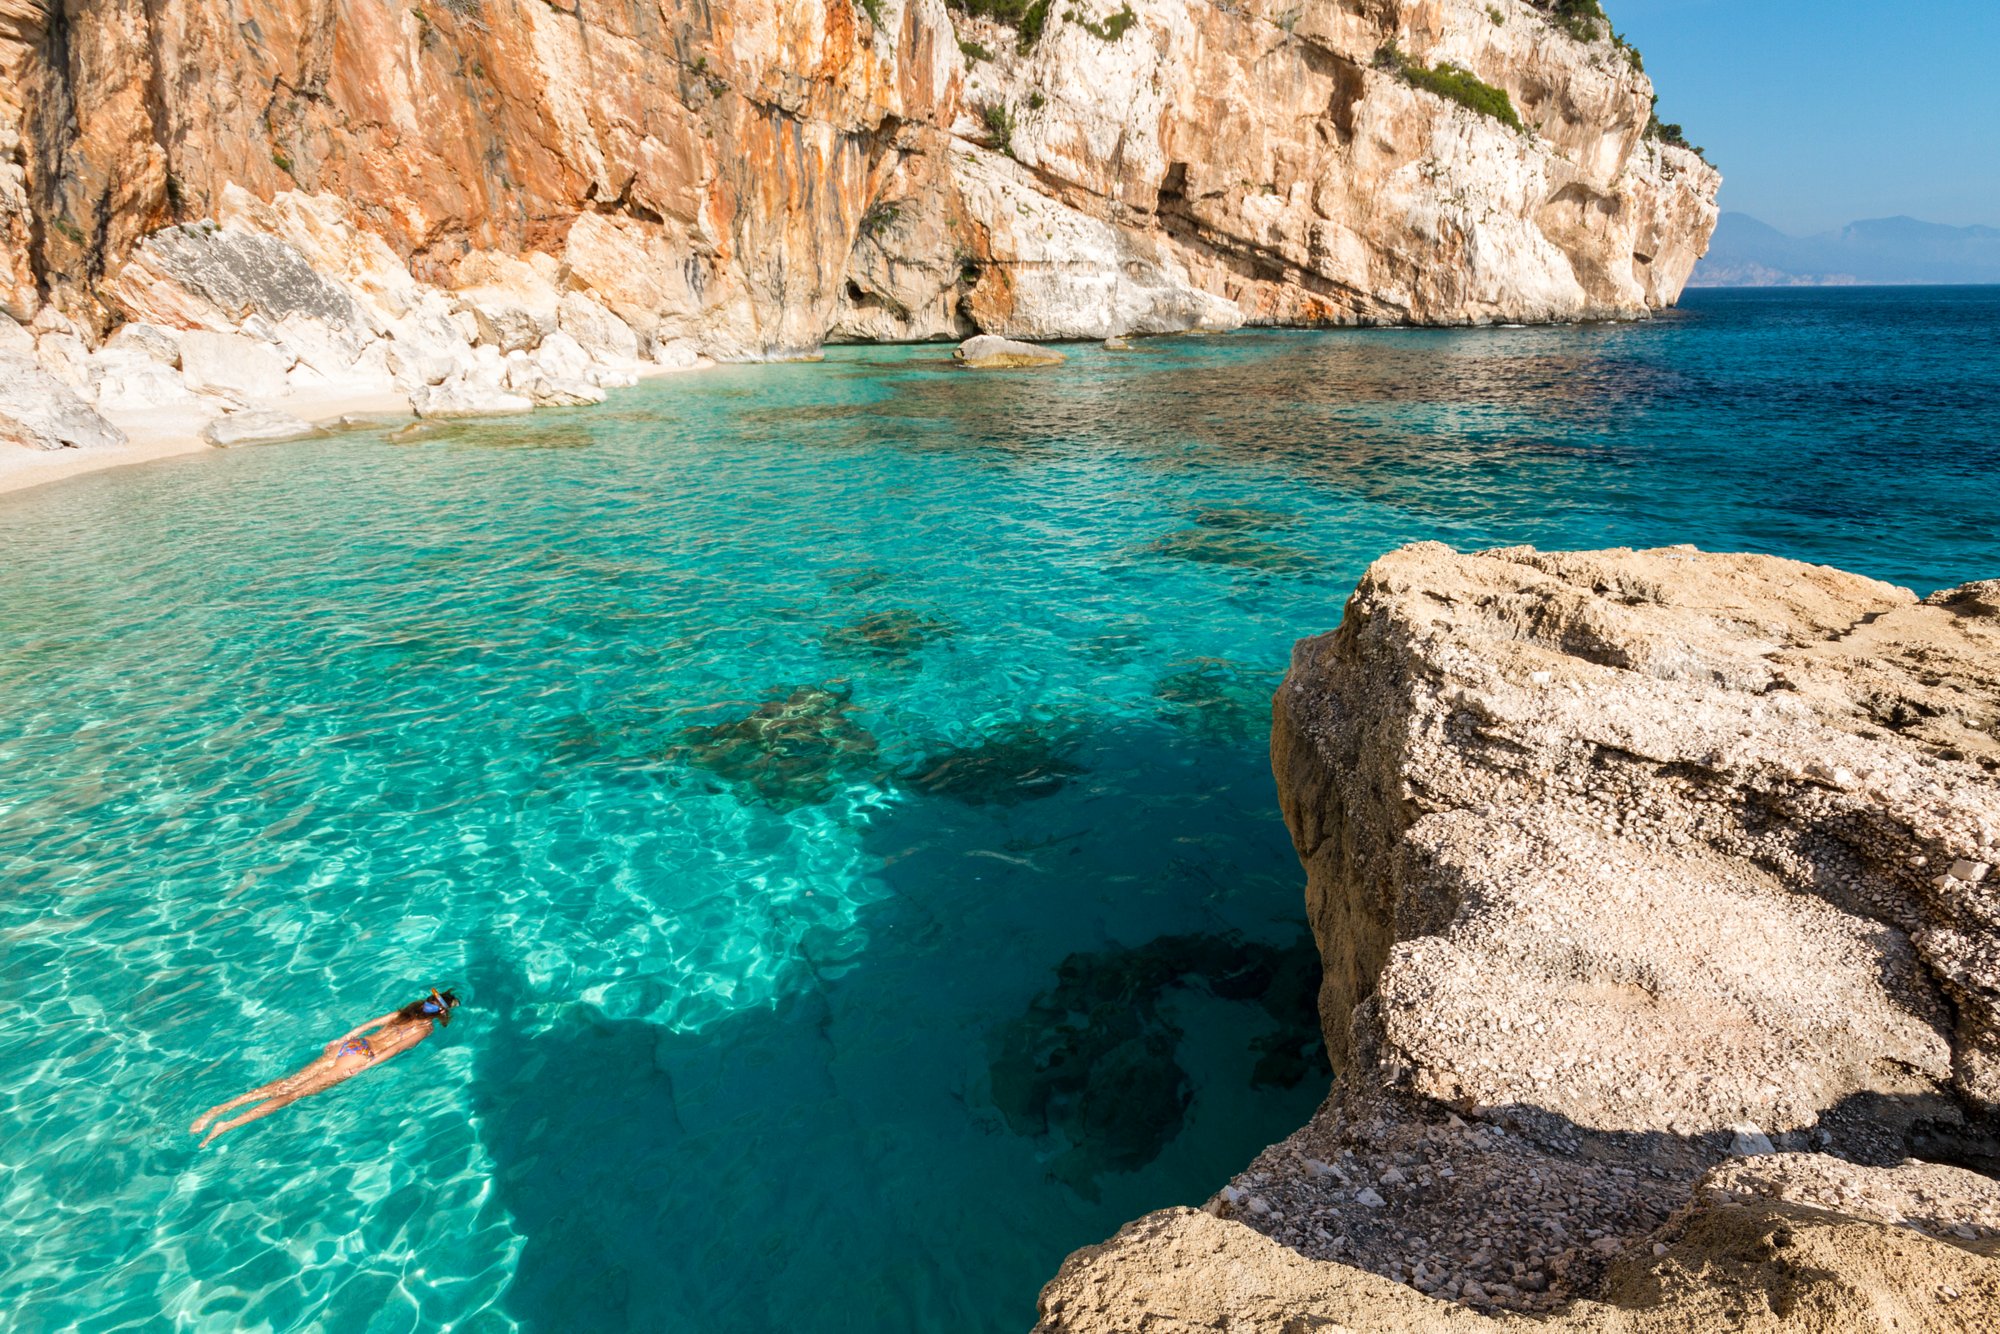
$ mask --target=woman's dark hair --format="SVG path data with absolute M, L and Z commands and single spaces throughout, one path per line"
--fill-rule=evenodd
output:
M 411 1020 L 435 1016 L 441 1024 L 449 1025 L 451 1009 L 460 1003 L 454 990 L 446 989 L 441 992 L 433 989 L 431 995 L 400 1008 L 397 1012 L 398 1019 Z

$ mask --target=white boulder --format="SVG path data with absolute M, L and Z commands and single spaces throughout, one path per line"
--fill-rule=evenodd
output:
M 545 377 L 563 379 L 586 379 L 594 363 L 590 355 L 574 336 L 566 332 L 559 332 L 548 337 L 533 355 L 533 365 Z
M 407 390 L 441 383 L 471 368 L 473 351 L 467 338 L 452 318 L 449 306 L 439 294 L 426 292 L 414 302 L 407 314 L 388 323 L 389 346 L 386 350 L 386 363 L 398 386 Z
M 681 341 L 660 339 L 653 342 L 649 352 L 650 360 L 657 365 L 673 369 L 691 369 L 702 361 L 700 355 L 692 345 Z
M 291 361 L 271 345 L 241 335 L 192 330 L 181 336 L 180 345 L 183 377 L 188 388 L 198 393 L 210 394 L 240 402 L 284 394 Z
M 134 321 L 121 326 L 106 339 L 99 353 L 132 353 L 174 369 L 180 366 L 179 334 L 152 324 Z
M 291 414 L 275 410 L 251 409 L 227 414 L 210 423 L 202 432 L 202 438 L 212 445 L 220 447 L 285 440 L 320 434 L 319 428 Z
M 559 328 L 595 359 L 634 363 L 639 357 L 639 338 L 630 325 L 599 302 L 583 292 L 571 291 L 562 296 L 559 308 Z
M 531 397 L 538 406 L 580 406 L 602 402 L 606 397 L 605 390 L 586 381 L 573 379 L 552 379 L 544 378 L 537 381 L 531 391 Z
M 993 369 L 1031 367 L 1059 364 L 1066 360 L 1064 354 L 1054 349 L 990 335 L 982 334 L 966 340 L 954 351 L 954 359 L 970 368 Z
M 42 334 L 35 342 L 37 361 L 43 369 L 65 384 L 78 389 L 87 389 L 90 381 L 89 367 L 90 350 L 81 338 L 70 332 L 52 332 Z
M 102 411 L 133 411 L 194 402 L 197 398 L 188 388 L 183 377 L 174 367 L 133 350 L 130 341 L 115 348 L 109 344 L 92 358 L 90 372 L 96 404 Z
M 531 349 L 539 345 L 547 331 L 534 312 L 518 305 L 486 304 L 468 304 L 463 310 L 471 315 L 474 323 L 474 342 L 482 346 L 493 346 L 503 353 Z
M 31 362 L 17 358 L 0 358 L 0 440 L 40 450 L 113 448 L 128 442 L 124 432 L 108 421 L 66 385 Z
M 464 417 L 526 412 L 536 406 L 531 398 L 495 387 L 473 382 L 463 377 L 455 377 L 440 384 L 423 386 L 410 394 L 411 408 L 422 418 Z
M 35 344 L 34 336 L 9 316 L 0 312 L 0 358 L 30 359 L 34 356 Z

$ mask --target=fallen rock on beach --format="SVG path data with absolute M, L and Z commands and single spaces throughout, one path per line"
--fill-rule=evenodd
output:
M 264 409 L 250 409 L 223 416 L 208 424 L 202 431 L 202 438 L 212 445 L 221 447 L 295 439 L 320 434 L 322 430 L 311 423 L 287 413 Z

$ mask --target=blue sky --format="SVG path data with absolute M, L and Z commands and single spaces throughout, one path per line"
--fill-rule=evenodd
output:
M 1661 118 L 1679 122 L 1725 174 L 1722 207 L 1748 213 L 1795 235 L 1824 230 L 1858 219 L 1903 214 L 1952 225 L 2000 224 L 2000 0 L 1937 0 L 1923 4 L 1878 0 L 1602 0 L 1614 26 L 1638 46 L 1660 93 Z

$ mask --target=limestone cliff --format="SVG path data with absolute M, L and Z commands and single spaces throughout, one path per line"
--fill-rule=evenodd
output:
M 1458 554 L 1427 544 L 1379 560 L 1364 577 L 1337 632 L 1300 643 L 1275 703 L 1272 753 L 1282 804 L 1307 874 L 1307 910 L 1326 965 L 1321 1013 L 1339 1074 L 1312 1123 L 1262 1155 L 1203 1211 L 1157 1213 L 1070 1260 L 1042 1296 L 1044 1334 L 1135 1329 L 1986 1330 L 2000 1317 L 2000 891 L 2000 583 L 1973 584 L 1928 598 L 1819 566 L 1693 551 Z
M 1712 230 L 1717 174 L 1692 153 L 1648 138 L 1651 84 L 1603 22 L 1560 23 L 1528 0 L 1130 0 L 1040 0 L 1011 28 L 920 0 L 760 0 L 726 7 L 679 0 L 182 0 L 0 0 L 0 310 L 24 325 L 50 304 L 89 346 L 143 309 L 118 278 L 149 234 L 226 217 L 232 190 L 258 203 L 297 193 L 389 249 L 419 282 L 453 291 L 487 284 L 498 262 L 545 260 L 550 287 L 586 294 L 634 330 L 642 354 L 658 343 L 717 358 L 784 354 L 837 338 L 1101 336 L 1243 323 L 1468 322 L 1637 316 L 1674 300 Z M 1418 85 L 1447 64 L 1506 94 L 1520 129 Z

